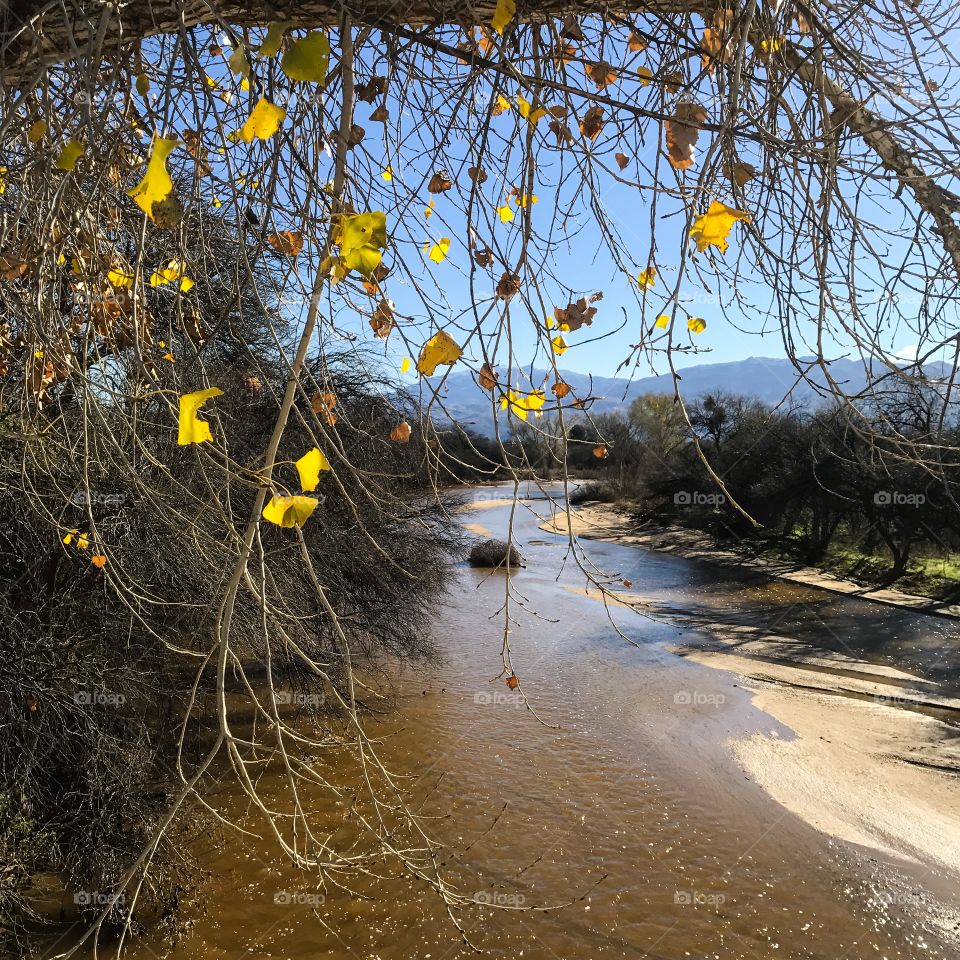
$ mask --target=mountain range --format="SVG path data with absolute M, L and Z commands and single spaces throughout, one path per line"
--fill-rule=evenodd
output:
M 697 365 L 678 370 L 680 391 L 685 400 L 720 391 L 751 396 L 772 406 L 780 403 L 789 392 L 795 402 L 811 407 L 822 404 L 828 389 L 823 372 L 819 367 L 813 369 L 806 380 L 801 380 L 792 362 L 784 358 L 752 357 L 737 361 Z M 562 379 L 570 385 L 573 397 L 595 397 L 590 409 L 592 414 L 628 408 L 634 398 L 645 393 L 674 394 L 672 373 L 630 379 L 619 377 L 598 377 L 561 369 Z M 479 386 L 471 372 L 451 373 L 439 393 L 448 417 L 484 436 L 493 434 L 493 424 L 490 393 Z M 860 360 L 837 359 L 828 366 L 832 377 L 848 396 L 862 390 L 868 382 L 868 370 Z M 933 363 L 924 367 L 924 375 L 935 380 L 949 374 L 949 367 L 941 363 Z M 533 369 L 531 382 L 536 387 L 553 378 L 546 370 Z M 525 379 L 515 385 L 524 392 L 532 388 Z M 435 405 L 432 411 L 435 417 L 442 418 Z M 503 418 L 501 429 L 508 425 Z

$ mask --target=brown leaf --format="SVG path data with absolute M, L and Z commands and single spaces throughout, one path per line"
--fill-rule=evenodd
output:
M 576 56 L 577 48 L 570 43 L 561 41 L 552 47 L 550 55 L 556 67 L 560 70 Z
M 389 118 L 389 113 L 385 105 L 383 104 L 376 108 L 369 118 L 372 122 L 387 122 Z
M 484 183 L 489 178 L 486 172 L 482 167 L 472 166 L 468 168 L 468 174 L 473 182 L 480 184 Z
M 332 412 L 337 402 L 336 394 L 329 392 L 315 392 L 311 399 L 311 409 L 316 414 L 326 423 L 331 426 L 335 424 L 337 420 L 337 415 Z
M 518 275 L 505 272 L 500 279 L 497 285 L 496 292 L 497 297 L 507 302 L 511 300 L 520 289 L 521 283 Z
M 381 301 L 375 309 L 369 320 L 372 329 L 375 336 L 379 338 L 387 338 L 395 325 L 393 313 L 392 309 L 387 301 Z
M 181 323 L 184 331 L 187 336 L 194 344 L 201 345 L 205 342 L 205 327 L 202 315 L 197 308 L 191 305 L 189 310 L 184 311 Z
M 356 99 L 361 102 L 373 103 L 376 98 L 384 94 L 387 88 L 387 79 L 383 77 L 373 76 L 370 80 L 365 83 L 358 86 L 356 92 Z
M 707 117 L 707 110 L 697 102 L 685 101 L 676 105 L 673 117 L 665 122 L 665 132 L 669 161 L 673 168 L 679 170 L 689 169 L 695 161 L 695 148 L 703 122 Z
M 742 188 L 748 181 L 758 176 L 758 172 L 754 166 L 746 162 L 738 161 L 727 169 L 727 175 L 737 186 Z
M 560 35 L 565 39 L 581 42 L 585 39 L 576 16 L 569 14 L 564 19 Z
M 442 193 L 451 189 L 453 184 L 445 170 L 441 170 L 433 174 L 428 184 L 428 192 L 436 194 Z
M 5 280 L 14 280 L 26 273 L 29 265 L 23 259 L 16 255 L 12 254 L 4 254 L 0 256 L 0 276 Z
M 593 449 L 593 456 L 598 459 L 606 459 L 608 456 L 608 451 L 606 446 L 600 445 Z
M 303 237 L 300 232 L 288 230 L 284 230 L 276 233 L 273 233 L 266 237 L 267 242 L 278 252 L 287 256 L 296 257 L 302 249 L 303 243 Z
M 493 266 L 494 262 L 494 256 L 492 250 L 488 247 L 486 247 L 481 250 L 477 250 L 474 254 L 474 259 L 478 266 L 486 268 Z
M 157 227 L 167 229 L 174 229 L 183 221 L 184 209 L 182 204 L 175 192 L 171 192 L 165 199 L 153 202 L 151 217 Z
M 558 120 L 553 120 L 549 125 L 550 131 L 556 135 L 558 145 L 565 143 L 572 143 L 573 137 L 569 127 Z
M 628 50 L 632 52 L 641 52 L 647 48 L 648 44 L 647 40 L 637 32 L 631 32 L 628 41 Z
M 684 82 L 683 74 L 677 71 L 673 71 L 666 74 L 663 79 L 664 87 L 672 94 L 676 94 L 681 88 Z
M 365 136 L 365 129 L 361 126 L 357 124 L 352 124 L 350 132 L 347 139 L 347 148 L 353 148 L 359 145 L 363 140 Z
M 602 59 L 592 63 L 588 63 L 585 67 L 586 74 L 599 89 L 604 89 L 612 83 L 617 77 L 617 71 L 607 62 Z
M 571 389 L 569 385 L 565 382 L 558 380 L 551 386 L 551 390 L 558 399 L 562 399 L 568 395 Z
M 372 296 L 376 295 L 379 291 L 380 285 L 389 275 L 389 269 L 381 262 L 374 270 L 369 277 L 363 280 L 363 286 L 367 293 Z
M 621 170 L 625 169 L 629 163 L 630 159 L 627 155 L 621 152 L 616 153 L 614 158 L 618 165 Z
M 482 388 L 492 392 L 496 388 L 498 381 L 495 373 L 488 363 L 484 363 L 480 370 L 478 379 L 479 384 Z
M 511 674 L 505 681 L 506 685 L 512 690 L 517 689 L 520 683 L 519 679 L 515 674 Z
M 554 311 L 556 322 L 563 332 L 573 332 L 585 325 L 591 325 L 593 317 L 597 314 L 597 309 L 589 305 L 586 297 L 582 297 L 575 302 L 569 302 L 566 308 L 556 307 Z
M 409 442 L 411 435 L 411 425 L 406 421 L 402 421 L 393 428 L 390 434 L 390 439 L 399 443 L 405 443 Z
M 584 115 L 580 122 L 580 129 L 583 136 L 593 141 L 599 136 L 604 122 L 603 120 L 604 110 L 602 106 L 596 105 L 589 108 Z

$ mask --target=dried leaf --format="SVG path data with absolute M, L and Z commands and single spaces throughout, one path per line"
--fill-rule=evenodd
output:
M 629 156 L 621 152 L 616 153 L 614 158 L 618 165 L 621 170 L 625 169 L 628 165 L 630 161 Z
M 617 77 L 617 71 L 607 62 L 603 60 L 599 60 L 585 65 L 585 71 L 587 75 L 596 86 L 600 89 L 604 89 L 612 83 Z
M 492 251 L 489 247 L 477 250 L 474 254 L 474 259 L 478 266 L 486 269 L 494 265 L 494 255 Z
M 572 14 L 568 14 L 564 19 L 560 36 L 565 39 L 579 42 L 583 42 L 585 38 L 576 16 Z
M 628 50 L 632 52 L 642 52 L 647 48 L 648 42 L 643 36 L 636 32 L 631 32 L 628 41 Z
M 441 170 L 433 174 L 428 184 L 427 188 L 430 193 L 435 194 L 446 192 L 452 188 L 453 184 L 445 170 Z
M 746 162 L 736 161 L 727 171 L 728 176 L 740 189 L 750 180 L 758 176 L 758 172 L 754 166 Z
M 409 442 L 411 435 L 411 425 L 406 421 L 402 421 L 393 428 L 390 434 L 390 439 L 399 443 L 405 443 Z
M 374 110 L 369 119 L 374 122 L 387 122 L 389 118 L 389 113 L 384 103 L 382 104 Z
M 488 363 L 484 363 L 479 373 L 478 380 L 479 384 L 482 388 L 492 392 L 496 388 L 498 381 L 495 373 Z
M 387 78 L 374 75 L 367 82 L 358 86 L 356 93 L 356 99 L 361 102 L 373 103 L 376 98 L 384 94 L 387 88 Z
M 393 312 L 390 304 L 386 301 L 381 301 L 377 306 L 370 318 L 370 324 L 375 336 L 379 338 L 387 338 L 393 329 L 395 324 Z
M 521 283 L 519 275 L 505 272 L 498 282 L 496 289 L 496 296 L 500 299 L 508 302 L 520 291 Z
M 607 446 L 599 445 L 593 449 L 592 453 L 594 457 L 598 459 L 605 459 L 608 457 L 608 453 Z
M 571 387 L 565 382 L 558 380 L 551 386 L 551 390 L 558 400 L 567 396 L 571 392 Z
M 684 101 L 676 106 L 673 117 L 665 122 L 666 142 L 670 164 L 675 170 L 688 170 L 693 164 L 695 159 L 695 148 L 703 122 L 707 117 L 707 110 L 696 102 Z
M 589 108 L 584 115 L 580 122 L 580 130 L 583 136 L 592 141 L 596 140 L 600 133 L 604 122 L 603 118 L 604 114 L 604 108 L 598 105 Z
M 289 230 L 286 230 L 268 235 L 266 239 L 269 244 L 278 252 L 286 256 L 295 257 L 300 253 L 303 245 L 303 237 L 301 232 Z
M 577 301 L 568 303 L 566 308 L 555 307 L 554 316 L 560 330 L 566 332 L 573 332 L 585 325 L 591 325 L 593 317 L 597 314 L 597 309 L 589 305 L 588 301 L 585 297 L 581 297 Z
M 483 184 L 488 178 L 486 171 L 481 167 L 472 166 L 468 168 L 468 174 L 472 181 L 477 184 Z
M 520 682 L 518 677 L 514 674 L 512 674 L 506 678 L 505 682 L 509 689 L 513 690 L 518 688 Z

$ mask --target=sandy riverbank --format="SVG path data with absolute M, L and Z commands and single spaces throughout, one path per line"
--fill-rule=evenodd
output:
M 943 694 L 936 683 L 891 666 L 875 663 L 747 626 L 704 623 L 700 618 L 689 623 L 690 637 L 671 647 L 679 655 L 710 667 L 736 673 L 758 707 L 791 731 L 788 737 L 774 729 L 729 743 L 744 771 L 784 807 L 824 833 L 920 869 L 941 868 L 955 881 L 960 875 L 960 700 Z M 565 536 L 571 526 L 574 535 L 657 550 L 728 566 L 750 567 L 797 583 L 923 611 L 930 600 L 887 596 L 830 578 L 815 570 L 776 571 L 718 549 L 690 531 L 638 531 L 627 516 L 611 506 L 597 504 L 571 510 L 569 527 L 563 510 L 540 528 Z M 599 601 L 634 607 L 640 612 L 663 615 L 649 599 L 628 589 L 611 594 L 592 588 L 583 592 Z M 940 918 L 942 927 L 952 928 L 959 919 L 952 911 Z M 667 614 L 666 618 L 684 627 L 684 617 Z M 936 611 L 956 616 L 960 610 Z

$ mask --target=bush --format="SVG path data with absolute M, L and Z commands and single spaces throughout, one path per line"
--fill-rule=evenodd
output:
M 580 485 L 569 494 L 569 504 L 574 506 L 593 501 L 606 503 L 613 502 L 615 498 L 614 492 L 610 486 L 604 483 L 591 481 Z
M 517 567 L 523 566 L 522 558 L 514 545 L 495 539 L 488 539 L 475 544 L 470 552 L 469 561 L 471 566 L 484 568 Z

